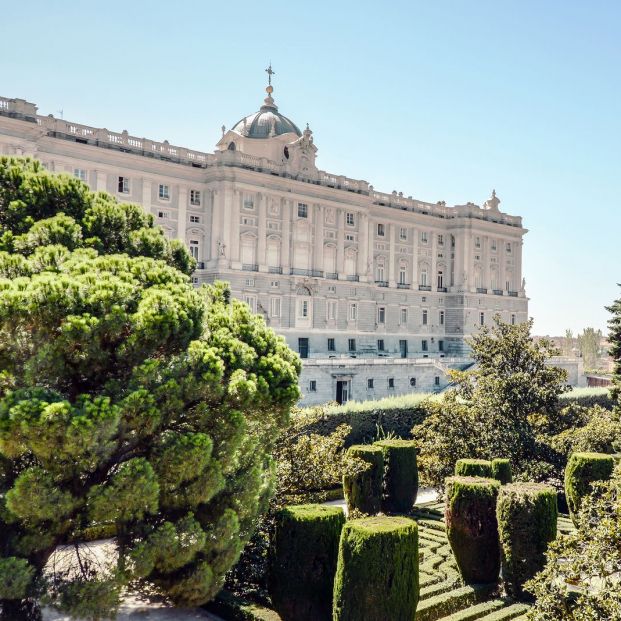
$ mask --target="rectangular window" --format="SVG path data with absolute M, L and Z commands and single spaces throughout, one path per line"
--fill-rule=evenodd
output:
M 348 348 L 350 352 L 355 352 L 356 350 L 356 339 L 352 338 L 348 339 Z
M 75 177 L 80 180 L 86 182 L 87 180 L 87 171 L 84 169 L 77 168 L 75 169 L 74 170 L 74 177 Z
M 337 308 L 337 301 L 335 300 L 328 300 L 327 305 L 327 319 L 330 320 L 336 320 Z
M 170 199 L 169 190 L 169 186 L 164 184 L 159 184 L 159 199 L 164 200 L 168 200 Z
M 170 217 L 170 213 L 166 211 L 158 211 L 158 218 L 165 219 L 169 219 Z
M 377 342 L 377 348 L 379 352 L 381 352 L 385 351 L 384 346 L 384 340 L 382 339 L 378 339 Z
M 316 380 L 310 380 L 309 383 L 309 391 L 312 392 L 316 392 L 317 390 L 317 384 Z
M 130 179 L 127 177 L 119 176 L 118 179 L 118 192 L 120 193 L 129 194 L 130 192 Z
M 428 350 L 428 341 L 425 339 L 423 339 L 422 342 L 422 350 L 423 352 L 427 352 Z
M 355 240 L 355 236 L 351 234 L 346 234 L 345 238 L 347 242 L 348 241 L 353 241 Z
M 482 312 L 480 314 L 480 324 L 481 326 L 485 325 L 485 314 L 486 313 Z
M 245 286 L 248 287 L 255 287 L 255 279 L 253 278 L 248 278 L 246 279 L 245 280 Z
M 272 299 L 271 297 L 271 311 L 270 313 L 272 317 L 280 317 L 281 315 L 281 298 L 277 297 L 273 297 Z
M 200 223 L 200 216 L 196 215 L 190 215 L 190 219 L 189 217 L 190 223 Z
M 399 236 L 400 240 L 405 241 L 407 241 L 407 228 L 403 227 L 400 227 L 400 231 Z
M 435 376 L 434 381 L 435 386 L 439 386 L 440 384 L 440 376 Z
M 192 284 L 198 285 L 199 283 L 199 278 L 193 276 L 191 280 L 192 282 Z
M 298 303 L 298 318 L 308 318 L 309 314 L 309 301 L 307 300 L 299 300 Z
M 410 385 L 411 387 L 415 387 L 416 385 L 416 377 L 411 377 L 410 380 Z
M 378 223 L 377 226 L 377 235 L 381 237 L 384 237 L 385 235 L 385 225 L 381 223 Z
M 478 236 L 476 236 L 475 239 L 475 247 L 477 248 L 481 248 L 481 238 Z
M 438 246 L 444 246 L 444 239 L 442 234 L 440 234 L 437 236 L 437 240 Z
M 243 205 L 244 209 L 253 210 L 254 210 L 254 200 L 253 196 L 247 195 L 245 197 L 244 195 Z
M 199 247 L 200 245 L 198 240 L 190 240 L 189 245 L 190 253 L 193 258 L 198 261 L 199 259 Z
M 201 202 L 201 192 L 197 190 L 190 190 L 190 203 L 191 205 L 200 206 Z
M 407 308 L 401 308 L 400 313 L 400 321 L 401 325 L 405 325 L 407 324 L 408 316 L 408 312 Z
M 440 310 L 439 313 L 439 323 L 440 325 L 444 325 L 445 321 L 445 312 L 444 310 Z
M 407 358 L 408 356 L 408 344 L 407 340 L 400 340 L 399 342 L 400 354 L 401 358 Z
M 374 379 L 372 378 L 368 378 L 367 381 L 367 389 L 370 390 L 374 389 Z
M 350 212 L 347 212 L 346 215 L 346 222 L 348 226 L 353 226 L 355 225 L 355 221 L 354 214 Z
M 301 218 L 307 218 L 308 216 L 308 208 L 307 204 L 302 203 L 298 203 L 298 217 Z
M 335 339 L 333 338 L 328 338 L 327 341 L 327 349 L 329 352 L 333 352 L 336 351 L 335 346 Z
M 496 252 L 497 250 L 497 244 L 496 240 L 492 240 L 491 243 L 491 248 L 492 252 Z
M 256 296 L 245 295 L 244 300 L 248 305 L 253 313 L 256 313 L 256 305 L 257 301 Z
M 423 310 L 422 313 L 422 325 L 427 325 L 428 323 L 428 312 L 427 310 Z
M 298 338 L 298 352 L 301 358 L 305 359 L 309 357 L 309 338 Z
M 378 307 L 377 321 L 380 325 L 385 323 L 385 316 L 386 308 L 382 306 L 383 307 Z
M 394 389 L 395 387 L 395 382 L 394 378 L 388 378 L 388 388 L 390 389 Z
M 444 352 L 444 342 L 443 340 L 439 340 L 438 343 L 438 349 L 440 352 Z
M 512 243 L 508 242 L 506 244 L 506 251 L 507 253 L 511 253 L 512 251 L 511 244 Z
M 516 316 L 517 315 L 513 314 L 511 316 L 511 325 L 515 325 L 516 321 Z
M 274 288 L 279 288 L 279 281 L 271 281 L 271 287 Z
M 350 303 L 349 308 L 349 320 L 353 321 L 357 320 L 357 304 L 355 303 Z
M 420 238 L 421 242 L 425 244 L 428 243 L 428 233 L 425 231 L 421 231 Z

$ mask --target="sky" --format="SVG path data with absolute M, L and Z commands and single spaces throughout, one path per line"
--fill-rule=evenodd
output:
M 471 0 L 367 2 L 292 2 L 113 0 L 87 2 L 31 0 L 27 6 L 3 0 L 0 12 L 0 96 L 24 98 L 38 105 L 40 114 L 64 115 L 65 119 L 212 152 L 221 132 L 262 105 L 268 62 L 274 67 L 274 96 L 280 111 L 302 127 L 309 122 L 318 148 L 318 167 L 329 172 L 367 180 L 379 191 L 401 191 L 421 200 L 482 204 L 495 188 L 504 212 L 522 216 L 525 228 L 523 268 L 535 334 L 559 335 L 591 326 L 606 331 L 607 305 L 621 295 L 621 118 L 621 2 L 597 0 Z

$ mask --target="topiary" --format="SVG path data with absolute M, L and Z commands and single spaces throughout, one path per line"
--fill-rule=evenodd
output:
M 507 484 L 512 482 L 512 472 L 511 463 L 509 459 L 500 458 L 492 459 L 491 466 L 492 478 L 496 479 L 503 485 Z
M 332 621 L 332 599 L 341 531 L 346 519 L 341 507 L 310 504 L 285 507 L 276 514 L 274 531 L 270 548 L 270 566 L 268 586 L 274 608 L 284 621 Z
M 406 513 L 411 511 L 416 500 L 418 488 L 417 451 L 415 441 L 399 439 L 388 439 L 375 442 L 375 446 L 379 446 L 383 453 L 384 465 L 382 510 L 389 513 Z
M 490 461 L 479 459 L 459 459 L 455 465 L 455 476 L 477 477 L 492 478 L 492 466 Z
M 478 477 L 448 477 L 446 481 L 446 502 L 445 511 L 446 533 L 462 577 L 466 584 L 497 583 L 500 568 L 500 552 L 496 511 L 496 505 L 500 482 L 494 479 L 486 479 Z
M 513 483 L 500 487 L 497 502 L 497 515 L 501 552 L 503 581 L 508 594 L 517 598 L 525 598 L 525 593 L 523 589 L 524 584 L 545 566 L 545 554 L 549 543 L 555 539 L 557 531 L 557 520 L 558 516 L 556 492 L 551 486 L 535 483 Z
M 572 521 L 577 525 L 577 517 L 583 498 L 591 493 L 591 484 L 596 481 L 608 480 L 612 475 L 614 468 L 614 460 L 613 456 L 600 453 L 573 453 L 568 462 L 565 472 L 565 492 Z
M 418 553 L 418 531 L 416 522 L 408 518 L 376 516 L 348 521 L 343 529 L 340 543 L 337 570 L 334 587 L 334 621 L 410 621 L 414 619 L 419 596 Z
M 352 469 L 343 476 L 343 486 L 348 509 L 350 512 L 356 510 L 371 515 L 379 512 L 381 508 L 383 472 L 383 452 L 380 447 L 372 445 L 353 445 L 348 450 L 348 459 L 366 462 L 364 469 Z

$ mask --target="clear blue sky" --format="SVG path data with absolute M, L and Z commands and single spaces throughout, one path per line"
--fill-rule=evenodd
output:
M 320 168 L 366 180 L 382 191 L 397 190 L 424 200 L 481 204 L 495 187 L 506 212 L 523 216 L 525 227 L 524 272 L 537 334 L 562 334 L 567 327 L 577 331 L 589 325 L 605 329 L 608 314 L 603 307 L 621 294 L 616 284 L 621 281 L 621 3 L 617 1 L 527 0 L 473 0 L 434 2 L 241 2 L 133 1 L 80 2 L 35 0 L 28 3 L 4 2 L 0 16 L 0 94 L 35 101 L 43 115 L 63 109 L 65 118 L 211 152 L 225 123 L 227 127 L 258 108 L 264 95 L 265 68 L 271 58 L 275 71 L 275 99 L 282 112 L 301 125 L 310 122 L 319 151 Z

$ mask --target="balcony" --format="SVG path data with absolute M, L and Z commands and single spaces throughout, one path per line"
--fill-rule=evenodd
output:
M 312 271 L 308 269 L 292 268 L 291 273 L 294 275 L 306 276 L 310 276 L 312 275 Z
M 334 280 L 338 280 L 338 274 L 336 273 L 327 273 L 326 271 L 325 276 L 325 278 Z
M 445 287 L 437 287 L 437 292 L 447 292 L 447 288 Z
M 272 274 L 282 274 L 282 267 L 268 267 L 268 272 Z
M 376 280 L 375 283 L 377 286 L 382 287 L 388 287 L 389 285 L 388 281 L 378 280 Z
M 487 294 L 488 292 L 487 288 L 477 287 L 476 290 L 477 293 L 482 294 Z
M 430 285 L 419 285 L 418 287 L 419 291 L 429 291 L 429 293 L 432 289 Z
M 494 295 L 498 295 L 502 296 L 503 295 L 503 291 L 501 290 L 495 289 L 492 291 Z
M 360 281 L 359 280 L 359 276 L 357 275 L 347 275 L 346 278 L 347 281 L 356 282 Z
M 410 289 L 411 287 L 412 286 L 408 283 L 397 283 L 397 288 L 400 289 Z
M 258 270 L 258 264 L 242 264 L 242 270 L 244 271 L 248 271 L 257 272 Z
M 518 292 L 516 291 L 509 291 L 508 294 L 511 297 L 518 297 Z

